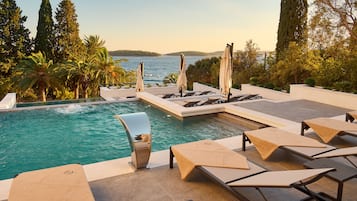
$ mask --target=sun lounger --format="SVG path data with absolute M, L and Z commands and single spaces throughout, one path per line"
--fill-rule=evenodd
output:
M 243 95 L 239 95 L 231 97 L 230 100 L 232 102 L 236 101 L 240 98 L 244 96 L 246 96 L 246 94 L 241 94 Z
M 208 105 L 216 103 L 216 102 L 221 99 L 217 98 L 209 98 L 209 99 L 201 103 L 197 104 L 199 106 Z
M 337 149 L 337 148 L 329 145 L 318 142 L 316 140 L 303 136 L 298 135 L 276 128 L 270 128 L 248 131 L 243 132 L 242 142 L 243 151 L 247 150 L 246 149 L 246 141 L 253 142 L 253 143 L 261 155 L 263 159 L 267 159 L 278 147 L 282 148 L 309 159 L 326 158 L 343 157 L 347 160 L 354 166 L 356 165 L 353 162 L 349 160 L 348 156 L 352 156 L 357 155 L 357 146 L 353 147 L 341 148 Z M 283 138 L 283 141 L 278 140 Z M 283 142 L 284 144 L 280 143 Z
M 206 95 L 212 93 L 212 91 L 202 91 L 202 92 L 197 95 Z
M 348 121 L 353 122 L 356 118 L 357 120 L 357 111 L 350 111 L 352 112 L 347 112 L 346 115 L 345 121 L 348 122 Z
M 125 128 L 131 149 L 132 153 L 131 154 L 133 166 L 138 169 L 141 168 L 146 168 L 150 157 L 151 149 L 151 128 L 149 119 L 145 112 L 140 112 L 138 113 L 125 114 L 119 115 L 115 115 L 115 118 L 119 120 Z
M 171 94 L 166 94 L 161 97 L 164 99 L 175 97 L 175 94 L 173 93 L 169 93 Z
M 239 95 L 232 97 L 231 97 L 229 101 L 231 102 L 240 101 L 249 100 L 261 98 L 258 94 L 241 94 L 243 95 Z
M 338 149 L 332 146 L 320 143 L 313 139 L 304 136 L 298 135 L 276 128 L 265 128 L 260 130 L 246 131 L 243 134 L 243 149 L 245 152 L 245 141 L 252 141 L 256 148 L 264 160 L 266 159 L 279 147 L 309 159 L 315 159 L 317 161 L 306 163 L 314 165 L 314 168 L 320 164 L 321 158 L 325 158 L 324 161 L 329 157 L 345 157 L 355 168 L 329 159 L 328 165 L 323 167 L 337 169 L 333 172 L 327 173 L 326 176 L 338 182 L 338 189 L 337 200 L 342 200 L 343 183 L 357 176 L 357 170 L 355 164 L 349 160 L 347 156 L 352 156 L 357 154 L 357 147 L 344 148 Z
M 312 128 L 321 139 L 326 143 L 330 142 L 336 135 L 348 135 L 357 136 L 357 124 L 353 124 L 338 120 L 327 118 L 316 118 L 314 119 L 306 120 L 302 121 L 301 130 L 301 135 L 304 135 L 304 131 L 310 128 Z
M 212 179 L 216 181 L 233 193 L 241 200 L 249 200 L 238 192 L 237 188 L 244 187 L 255 187 L 266 201 L 265 195 L 260 191 L 260 188 L 268 187 L 289 188 L 295 188 L 306 194 L 324 200 L 319 195 L 306 188 L 306 184 L 309 184 L 317 180 L 330 171 L 335 170 L 332 168 L 328 168 L 308 170 L 271 171 L 269 171 L 249 161 L 243 156 L 213 141 L 207 140 L 177 145 L 170 147 L 170 168 L 173 168 L 173 158 L 176 157 L 176 159 L 182 179 L 187 179 L 189 174 L 195 169 L 199 169 L 206 174 Z
M 57 167 L 33 171 L 22 173 L 15 177 L 12 182 L 11 186 L 8 201 L 22 201 L 26 200 L 43 201 L 55 200 L 78 201 L 95 201 L 82 166 L 78 164 L 71 164 Z
M 186 97 L 195 95 L 195 92 L 188 92 L 184 94 L 183 97 Z
M 237 99 L 237 101 L 241 101 L 248 100 L 257 99 L 258 98 L 258 94 L 249 94 L 244 96 L 243 96 Z
M 200 102 L 202 101 L 199 100 L 193 100 L 195 101 L 190 101 L 184 104 L 183 106 L 186 107 L 191 107 L 195 106 Z
M 280 147 L 289 149 L 294 150 L 297 152 L 301 152 L 307 157 L 312 157 L 321 153 L 336 149 L 335 147 L 321 143 L 314 139 L 292 133 L 276 128 L 270 127 L 266 128 L 256 130 L 248 131 L 243 131 L 242 146 L 244 152 L 246 148 L 246 142 L 248 141 L 253 143 L 264 160 L 268 158 L 272 153 Z

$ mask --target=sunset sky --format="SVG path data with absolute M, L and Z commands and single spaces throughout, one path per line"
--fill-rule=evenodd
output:
M 246 41 L 251 39 L 262 50 L 274 50 L 277 38 L 277 31 L 280 9 L 280 0 L 100 0 L 71 0 L 75 5 L 80 31 L 80 37 L 92 35 L 99 35 L 101 39 L 105 40 L 105 46 L 110 50 L 141 50 L 157 52 L 162 54 L 179 51 L 193 50 L 207 52 L 219 51 L 224 49 L 226 43 L 235 43 L 234 50 L 244 49 Z M 24 15 L 28 17 L 25 26 L 31 30 L 31 37 L 35 37 L 41 0 L 16 0 L 17 5 L 22 9 Z M 53 12 L 55 12 L 60 0 L 50 0 Z

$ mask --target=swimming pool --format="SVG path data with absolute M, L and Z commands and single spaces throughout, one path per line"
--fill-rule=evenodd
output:
M 182 121 L 175 118 L 149 105 L 139 101 L 130 101 L 132 102 L 113 103 L 94 105 L 84 105 L 72 104 L 64 107 L 33 110 L 28 110 L 0 113 L 0 179 L 5 179 L 10 178 L 21 172 L 73 163 L 87 164 L 107 160 L 129 156 L 130 154 L 130 149 L 124 128 L 113 116 L 116 114 L 122 114 L 136 112 L 146 112 L 150 119 L 153 139 L 152 146 L 153 151 L 168 149 L 171 145 L 203 139 L 219 139 L 233 136 L 241 134 L 243 128 L 225 120 L 215 117 L 208 117 L 192 118 Z

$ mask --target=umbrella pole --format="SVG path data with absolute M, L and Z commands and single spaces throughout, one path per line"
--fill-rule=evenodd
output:
M 233 68 L 233 44 L 235 43 L 231 43 L 230 48 L 231 63 L 231 67 Z M 230 88 L 229 88 L 227 101 L 230 102 L 230 96 L 232 95 L 230 91 L 232 89 Z
M 227 101 L 230 102 L 230 95 L 231 97 L 230 89 L 229 89 Z

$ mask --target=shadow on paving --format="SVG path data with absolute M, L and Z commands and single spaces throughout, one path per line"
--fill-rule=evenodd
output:
M 233 201 L 237 199 L 227 191 L 219 186 L 211 182 L 205 176 L 199 176 L 194 179 L 194 181 L 186 182 L 181 180 L 177 167 L 171 169 L 167 166 L 163 166 L 157 168 L 142 170 L 132 173 L 92 182 L 89 182 L 96 201 L 143 201 L 141 200 L 150 201 L 156 201 L 163 200 L 167 201 L 174 200 L 188 201 L 203 200 L 211 201 L 222 200 L 222 201 L 229 200 Z
M 173 169 L 170 170 L 168 166 L 138 171 L 134 173 L 123 175 L 101 180 L 90 182 L 90 185 L 96 201 L 124 201 L 128 200 L 133 201 L 159 201 L 163 200 L 168 201 L 233 201 L 238 200 L 232 193 L 220 185 L 213 182 L 206 176 L 197 171 L 195 172 L 189 181 L 184 181 L 180 179 L 180 175 L 176 163 Z M 262 190 L 269 200 L 279 201 L 292 200 L 290 201 L 301 200 L 307 196 L 293 189 L 286 189 L 266 188 Z M 253 188 L 240 188 L 239 193 L 244 195 L 250 200 L 258 201 L 263 200 L 257 191 Z
M 251 102 L 239 104 L 239 106 L 245 108 L 257 111 L 263 113 L 286 119 L 297 122 L 300 122 L 304 120 L 321 117 L 331 117 L 343 115 L 352 109 L 343 108 L 325 104 L 320 103 L 306 100 L 293 100 L 295 101 L 277 102 L 278 103 L 267 101 L 263 101 Z

